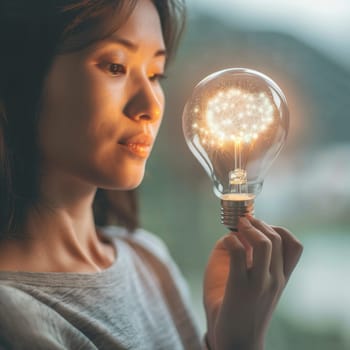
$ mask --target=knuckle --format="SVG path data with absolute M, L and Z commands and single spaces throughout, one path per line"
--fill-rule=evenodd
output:
M 245 258 L 246 252 L 245 248 L 240 242 L 238 238 L 234 236 L 226 236 L 224 239 L 223 243 L 226 249 L 230 255 L 237 259 L 240 259 Z
M 272 226 L 272 227 L 277 234 L 280 235 L 281 235 L 281 240 L 285 242 L 288 246 L 293 247 L 298 250 L 302 251 L 303 250 L 303 246 L 302 244 L 290 231 L 283 227 L 277 226 Z
M 252 223 L 259 224 L 261 225 L 262 223 L 262 221 L 255 217 L 251 217 L 250 220 Z
M 275 233 L 271 233 L 270 235 L 270 239 L 274 245 L 281 245 L 282 243 L 282 239 L 279 235 Z
M 304 248 L 301 242 L 297 240 L 293 243 L 294 250 L 298 253 L 301 254 L 303 252 Z
M 233 254 L 240 257 L 245 257 L 246 253 L 245 247 L 241 244 L 236 241 L 233 241 L 232 248 L 232 254 Z
M 257 231 L 255 227 L 253 226 L 245 226 L 247 227 L 242 227 L 242 231 L 245 232 L 253 232 L 253 233 Z
M 277 232 L 283 232 L 289 235 L 292 235 L 291 232 L 284 227 L 280 226 L 270 226 Z
M 222 249 L 224 247 L 224 243 L 225 241 L 228 237 L 228 235 L 226 235 L 222 237 L 216 241 L 215 246 L 216 249 Z
M 288 243 L 291 247 L 297 250 L 303 250 L 303 244 L 298 239 L 293 236 L 293 237 Z
M 272 248 L 272 244 L 270 240 L 265 238 L 261 238 L 256 242 L 255 247 L 256 248 L 263 250 L 268 250 Z

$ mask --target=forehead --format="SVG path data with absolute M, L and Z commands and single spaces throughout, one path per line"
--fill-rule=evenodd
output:
M 137 0 L 135 4 L 125 3 L 113 10 L 111 8 L 104 14 L 85 24 L 84 29 L 75 32 L 68 32 L 67 34 L 59 44 L 57 48 L 57 54 L 62 54 L 76 52 L 88 52 L 102 44 L 114 35 L 140 43 L 144 42 L 148 46 L 157 46 L 157 50 L 166 48 L 165 46 L 159 14 L 154 4 L 151 0 Z
M 118 37 L 135 40 L 140 44 L 140 43 L 157 46 L 157 50 L 164 47 L 164 42 L 159 14 L 155 6 L 151 0 L 138 0 L 135 7 L 128 18 L 112 35 L 118 35 Z M 114 15 L 118 18 L 118 13 Z

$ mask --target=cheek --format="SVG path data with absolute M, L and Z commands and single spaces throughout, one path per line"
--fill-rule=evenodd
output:
M 114 82 L 110 84 L 101 76 L 83 65 L 65 65 L 60 62 L 54 65 L 47 78 L 44 86 L 39 124 L 39 145 L 45 166 L 61 169 L 63 171 L 74 174 L 92 184 L 102 188 L 129 189 L 136 187 L 142 180 L 144 172 L 145 161 L 135 160 L 119 152 L 117 144 L 118 135 L 122 134 L 128 126 L 121 117 L 123 109 L 123 101 L 115 96 L 122 98 L 123 87 L 118 85 Z M 149 126 L 153 131 L 154 137 L 157 133 L 161 122 L 164 109 L 164 94 L 159 85 L 155 91 L 160 107 L 160 117 Z
M 160 109 L 159 107 L 160 115 L 159 120 L 155 123 L 154 123 L 158 133 L 159 128 L 164 116 L 165 104 L 165 96 L 162 88 L 160 86 L 156 92 L 156 93 L 159 104 Z
M 160 85 L 157 92 L 159 103 L 160 101 L 161 110 L 162 114 L 162 116 L 165 108 L 165 96 L 163 88 Z
M 58 64 L 54 65 L 45 83 L 42 98 L 42 107 L 40 115 L 39 128 L 40 141 L 44 153 L 56 152 L 60 151 L 74 153 L 77 151 L 80 153 L 89 152 L 96 148 L 98 140 L 95 135 L 103 136 L 106 139 L 113 139 L 115 131 L 113 127 L 115 123 L 112 118 L 112 103 L 110 93 L 97 79 L 82 68 L 78 68 L 73 71 L 67 67 L 63 70 L 61 66 Z

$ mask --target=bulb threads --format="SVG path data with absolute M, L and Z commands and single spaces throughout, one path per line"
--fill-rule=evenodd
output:
M 221 223 L 225 225 L 229 230 L 233 231 L 237 231 L 238 224 L 239 220 L 239 217 L 249 215 L 254 216 L 254 199 L 250 199 L 248 200 L 235 201 L 229 200 L 221 200 Z

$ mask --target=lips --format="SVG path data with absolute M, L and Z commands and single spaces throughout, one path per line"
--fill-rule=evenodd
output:
M 118 143 L 125 147 L 128 151 L 137 156 L 141 158 L 147 158 L 149 155 L 153 145 L 154 139 L 151 135 L 147 134 L 140 134 L 125 139 Z

